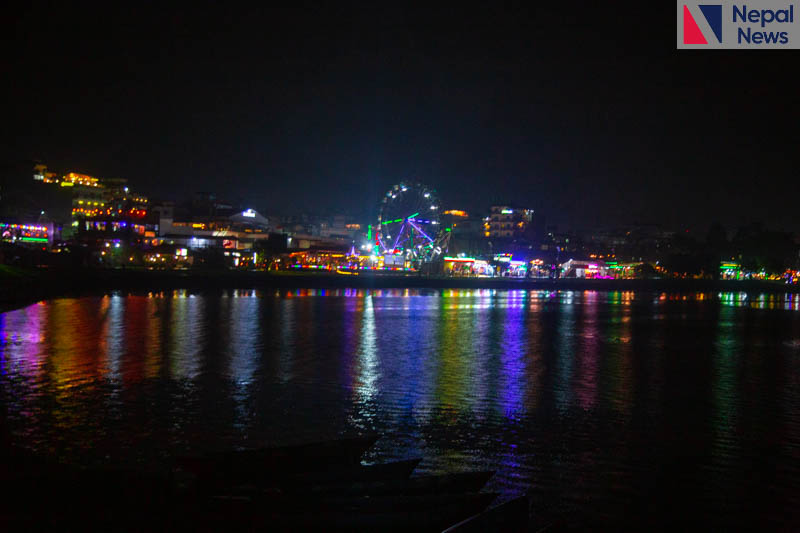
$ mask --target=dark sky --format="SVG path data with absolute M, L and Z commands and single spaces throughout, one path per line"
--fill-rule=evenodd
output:
M 179 199 L 204 189 L 273 212 L 312 210 L 369 214 L 390 184 L 412 178 L 437 188 L 445 206 L 480 210 L 497 201 L 529 205 L 563 227 L 656 221 L 671 227 L 700 229 L 717 220 L 731 226 L 759 220 L 773 227 L 800 230 L 795 204 L 798 160 L 798 97 L 794 77 L 800 51 L 675 51 L 675 7 L 668 2 L 639 3 L 635 10 L 604 2 L 592 8 L 566 2 L 542 7 L 414 10 L 347 6 L 252 10 L 198 3 L 193 8 L 141 8 L 139 4 L 84 9 L 63 3 L 3 15 L 11 27 L 3 31 L 3 161 L 38 158 L 55 168 L 128 179 L 135 188 L 152 196 Z

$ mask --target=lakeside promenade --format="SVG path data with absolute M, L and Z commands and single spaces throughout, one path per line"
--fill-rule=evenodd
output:
M 332 273 L 310 273 L 215 270 L 168 271 L 128 269 L 23 270 L 6 268 L 0 272 L 0 311 L 5 311 L 45 299 L 105 293 L 109 291 L 147 292 L 180 289 L 196 290 L 247 289 L 294 289 L 299 288 L 332 289 L 350 288 L 361 289 L 485 289 L 508 290 L 567 290 L 634 291 L 677 293 L 705 292 L 800 293 L 800 286 L 779 282 L 690 279 L 626 279 L 622 280 L 556 279 L 479 278 L 409 275 L 369 272 L 347 275 Z

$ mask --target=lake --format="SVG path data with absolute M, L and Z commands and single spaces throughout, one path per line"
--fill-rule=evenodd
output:
M 365 458 L 369 462 L 422 457 L 418 473 L 441 473 L 482 468 L 498 471 L 485 490 L 500 492 L 499 502 L 529 491 L 535 516 L 544 524 L 560 519 L 569 525 L 669 524 L 797 530 L 800 525 L 800 299 L 795 295 L 565 291 L 308 289 L 304 290 L 166 292 L 55 299 L 0 315 L 0 384 L 14 441 L 28 448 L 83 464 L 139 463 L 144 468 L 159 468 L 172 454 L 318 440 L 367 431 L 384 435 Z

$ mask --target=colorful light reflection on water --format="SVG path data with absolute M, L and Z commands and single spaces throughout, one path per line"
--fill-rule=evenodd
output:
M 203 449 L 322 439 L 358 429 L 386 434 L 367 459 L 382 460 L 422 456 L 421 473 L 490 468 L 499 472 L 487 488 L 502 492 L 504 498 L 530 490 L 542 521 L 560 518 L 582 522 L 671 519 L 695 512 L 714 525 L 738 525 L 751 519 L 782 528 L 796 524 L 800 462 L 800 319 L 797 295 L 687 294 L 576 291 L 412 290 L 304 290 L 284 291 L 176 292 L 53 300 L 0 315 L 0 378 L 15 440 L 28 447 L 81 462 L 132 461 L 153 466 L 171 454 Z

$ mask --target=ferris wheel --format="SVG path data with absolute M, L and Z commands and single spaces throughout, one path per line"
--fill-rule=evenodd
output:
M 441 253 L 441 248 L 436 241 L 440 231 L 439 202 L 435 192 L 420 184 L 400 183 L 392 187 L 384 196 L 381 202 L 376 233 L 378 247 L 383 254 L 404 255 L 407 260 L 428 259 Z

